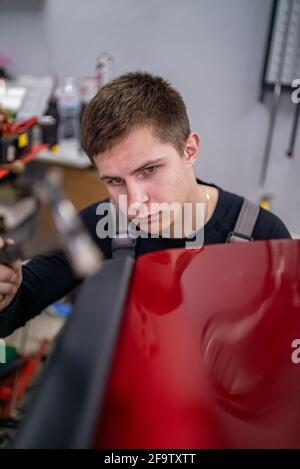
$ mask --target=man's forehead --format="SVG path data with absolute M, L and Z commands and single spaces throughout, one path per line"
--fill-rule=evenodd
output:
M 137 129 L 131 132 L 128 137 L 112 146 L 111 148 L 96 156 L 95 161 L 101 177 L 132 174 L 133 173 L 145 165 L 157 162 L 167 157 L 167 151 L 176 151 L 169 144 L 163 143 L 154 137 L 148 129 Z
M 122 154 L 131 153 L 139 155 L 147 151 L 147 146 L 155 147 L 159 147 L 165 144 L 159 140 L 148 127 L 142 126 L 144 127 L 137 127 L 131 130 L 128 135 L 113 142 L 112 146 L 103 152 L 96 156 L 96 158 L 104 156 L 107 154 L 111 156 Z

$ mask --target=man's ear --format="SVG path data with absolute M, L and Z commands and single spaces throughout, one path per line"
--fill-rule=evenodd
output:
M 195 163 L 198 158 L 199 154 L 200 139 L 198 135 L 194 132 L 190 134 L 185 145 L 184 155 L 184 159 L 186 164 L 188 167 L 192 167 Z

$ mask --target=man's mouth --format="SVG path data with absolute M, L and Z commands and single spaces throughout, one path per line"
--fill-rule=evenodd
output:
M 156 220 L 159 216 L 159 212 L 156 213 L 147 215 L 148 216 L 142 217 L 135 217 L 135 221 L 136 220 L 140 222 L 145 222 L 143 223 Z

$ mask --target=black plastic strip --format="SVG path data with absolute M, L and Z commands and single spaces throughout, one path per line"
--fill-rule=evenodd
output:
M 128 288 L 134 265 L 134 260 L 129 257 L 121 257 L 104 263 L 100 271 L 93 277 L 87 280 L 79 293 L 74 312 L 68 320 L 59 337 L 55 348 L 46 367 L 40 388 L 32 397 L 32 402 L 27 411 L 28 416 L 24 421 L 13 443 L 13 448 L 89 448 L 104 395 L 122 319 Z

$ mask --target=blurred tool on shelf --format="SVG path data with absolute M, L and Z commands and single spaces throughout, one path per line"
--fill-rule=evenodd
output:
M 25 174 L 21 176 L 11 185 L 6 188 L 6 199 L 0 204 L 0 214 L 2 221 L 2 229 L 0 233 L 4 234 L 18 242 L 13 245 L 6 244 L 0 250 L 0 263 L 10 263 L 18 259 L 26 260 L 36 255 L 52 249 L 60 248 L 64 250 L 75 273 L 80 277 L 84 277 L 96 271 L 100 267 L 101 255 L 100 250 L 94 243 L 71 201 L 65 198 L 61 191 L 59 172 L 53 170 L 46 173 L 44 165 L 35 164 Z M 37 214 L 40 201 L 50 206 L 57 233 L 47 238 L 36 239 L 33 235 L 37 224 Z M 19 228 L 16 239 L 14 232 L 15 228 Z M 24 230 L 25 220 L 30 227 Z M 14 210 L 13 216 L 8 208 Z M 27 206 L 27 214 L 24 213 Z

